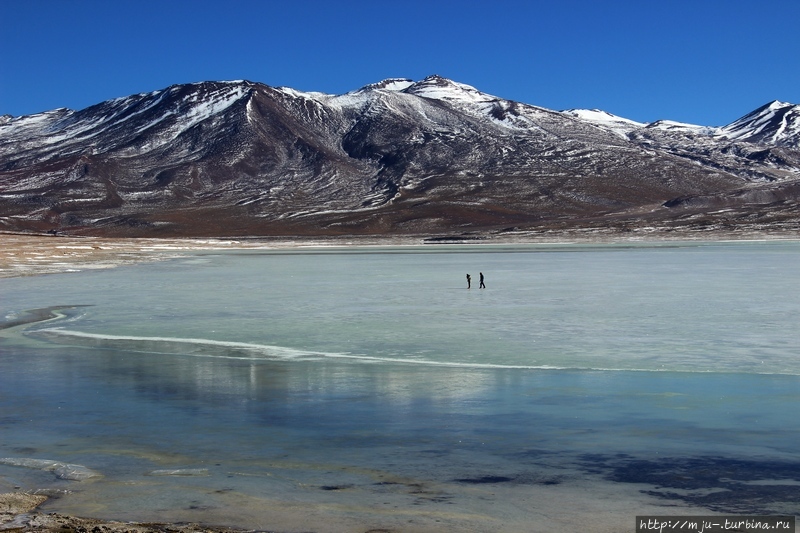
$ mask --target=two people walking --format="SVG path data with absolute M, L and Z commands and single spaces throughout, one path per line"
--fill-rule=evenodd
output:
M 479 281 L 480 283 L 479 288 L 483 289 L 486 288 L 485 285 L 484 280 L 484 276 L 482 272 L 480 272 L 479 275 Z M 466 274 L 467 284 L 469 290 L 471 287 L 471 278 L 470 274 Z

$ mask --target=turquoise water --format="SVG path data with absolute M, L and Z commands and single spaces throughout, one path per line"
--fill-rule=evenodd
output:
M 592 531 L 629 529 L 636 515 L 700 511 L 797 514 L 800 491 L 800 430 L 794 414 L 800 395 L 800 242 L 610 246 L 553 245 L 452 247 L 348 248 L 193 254 L 180 259 L 102 271 L 0 280 L 0 313 L 9 321 L 22 318 L 25 310 L 65 305 L 55 318 L 0 330 L 0 485 L 54 494 L 45 508 L 107 519 L 186 521 L 289 530 L 356 531 L 385 526 L 405 531 L 470 530 L 560 530 L 593 524 Z M 476 288 L 481 270 L 488 288 Z

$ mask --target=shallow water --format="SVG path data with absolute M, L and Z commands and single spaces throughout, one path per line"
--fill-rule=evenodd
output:
M 84 515 L 133 520 L 197 521 L 253 528 L 353 531 L 385 526 L 405 530 L 517 530 L 534 525 L 544 531 L 593 525 L 592 531 L 630 529 L 636 514 L 679 514 L 676 510 L 797 514 L 800 497 L 800 433 L 794 412 L 800 396 L 800 242 L 575 246 L 571 245 L 328 249 L 188 255 L 178 260 L 93 272 L 0 280 L 0 311 L 13 326 L 0 331 L 0 484 L 59 494 L 45 508 Z M 24 310 L 82 305 L 27 317 Z M 478 271 L 486 273 L 487 290 L 477 289 Z M 472 273 L 473 287 L 467 291 L 465 273 Z

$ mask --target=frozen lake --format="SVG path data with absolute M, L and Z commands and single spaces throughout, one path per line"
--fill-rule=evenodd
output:
M 191 521 L 251 528 L 352 531 L 383 527 L 406 531 L 569 530 L 592 524 L 592 531 L 631 530 L 636 514 L 724 513 L 800 514 L 800 426 L 796 419 L 800 388 L 800 242 L 751 242 L 693 244 L 468 246 L 304 249 L 190 254 L 176 260 L 97 271 L 0 280 L 0 314 L 10 326 L 0 331 L 0 489 L 42 490 L 54 496 L 43 509 L 88 516 L 143 521 Z M 53 318 L 23 324 L 26 310 L 58 307 Z M 478 289 L 479 271 L 485 273 L 487 289 Z

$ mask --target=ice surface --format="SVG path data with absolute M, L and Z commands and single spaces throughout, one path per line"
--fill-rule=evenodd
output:
M 153 476 L 209 476 L 209 469 L 203 469 L 195 468 L 193 469 L 164 469 L 154 470 L 148 473 L 148 475 Z
M 798 427 L 794 419 L 798 387 L 797 338 L 798 294 L 790 290 L 800 279 L 798 243 L 673 244 L 651 245 L 449 246 L 263 250 L 246 253 L 202 252 L 173 261 L 84 275 L 2 279 L 4 314 L 19 316 L 26 306 L 70 302 L 93 303 L 62 330 L 43 323 L 27 326 L 28 335 L 3 330 L 3 420 L 0 472 L 26 489 L 76 486 L 49 475 L 75 473 L 74 462 L 96 467 L 103 475 L 50 503 L 52 511 L 135 520 L 217 523 L 258 530 L 277 529 L 276 515 L 294 511 L 301 519 L 281 530 L 334 530 L 308 518 L 314 511 L 348 531 L 373 529 L 523 532 L 534 524 L 543 531 L 577 531 L 591 519 L 593 533 L 623 531 L 642 509 L 705 510 L 701 494 L 715 490 L 717 511 L 736 508 L 763 486 L 755 505 L 797 507 L 796 483 L 768 480 L 797 480 Z M 260 357 L 263 347 L 288 347 L 321 357 Z M 485 272 L 488 290 L 465 289 L 464 272 Z M 512 367 L 525 362 L 559 362 L 569 370 Z M 14 456 L 26 447 L 48 460 Z M 615 365 L 650 371 L 614 371 Z M 581 370 L 587 362 L 606 370 Z M 199 353 L 224 357 L 182 357 Z
M 163 337 L 141 337 L 90 333 L 53 328 L 30 331 L 29 335 L 67 344 L 71 342 L 94 347 L 110 347 L 129 350 L 133 352 L 173 354 L 248 360 L 259 357 L 285 359 L 332 356 L 346 356 L 346 354 L 325 353 L 284 347 L 240 342 L 220 341 L 208 339 Z
M 53 472 L 57 478 L 66 480 L 77 481 L 81 481 L 101 476 L 101 474 L 93 470 L 82 465 L 65 463 L 57 461 L 31 458 L 18 458 L 8 457 L 6 458 L 0 458 L 0 464 L 22 467 Z

